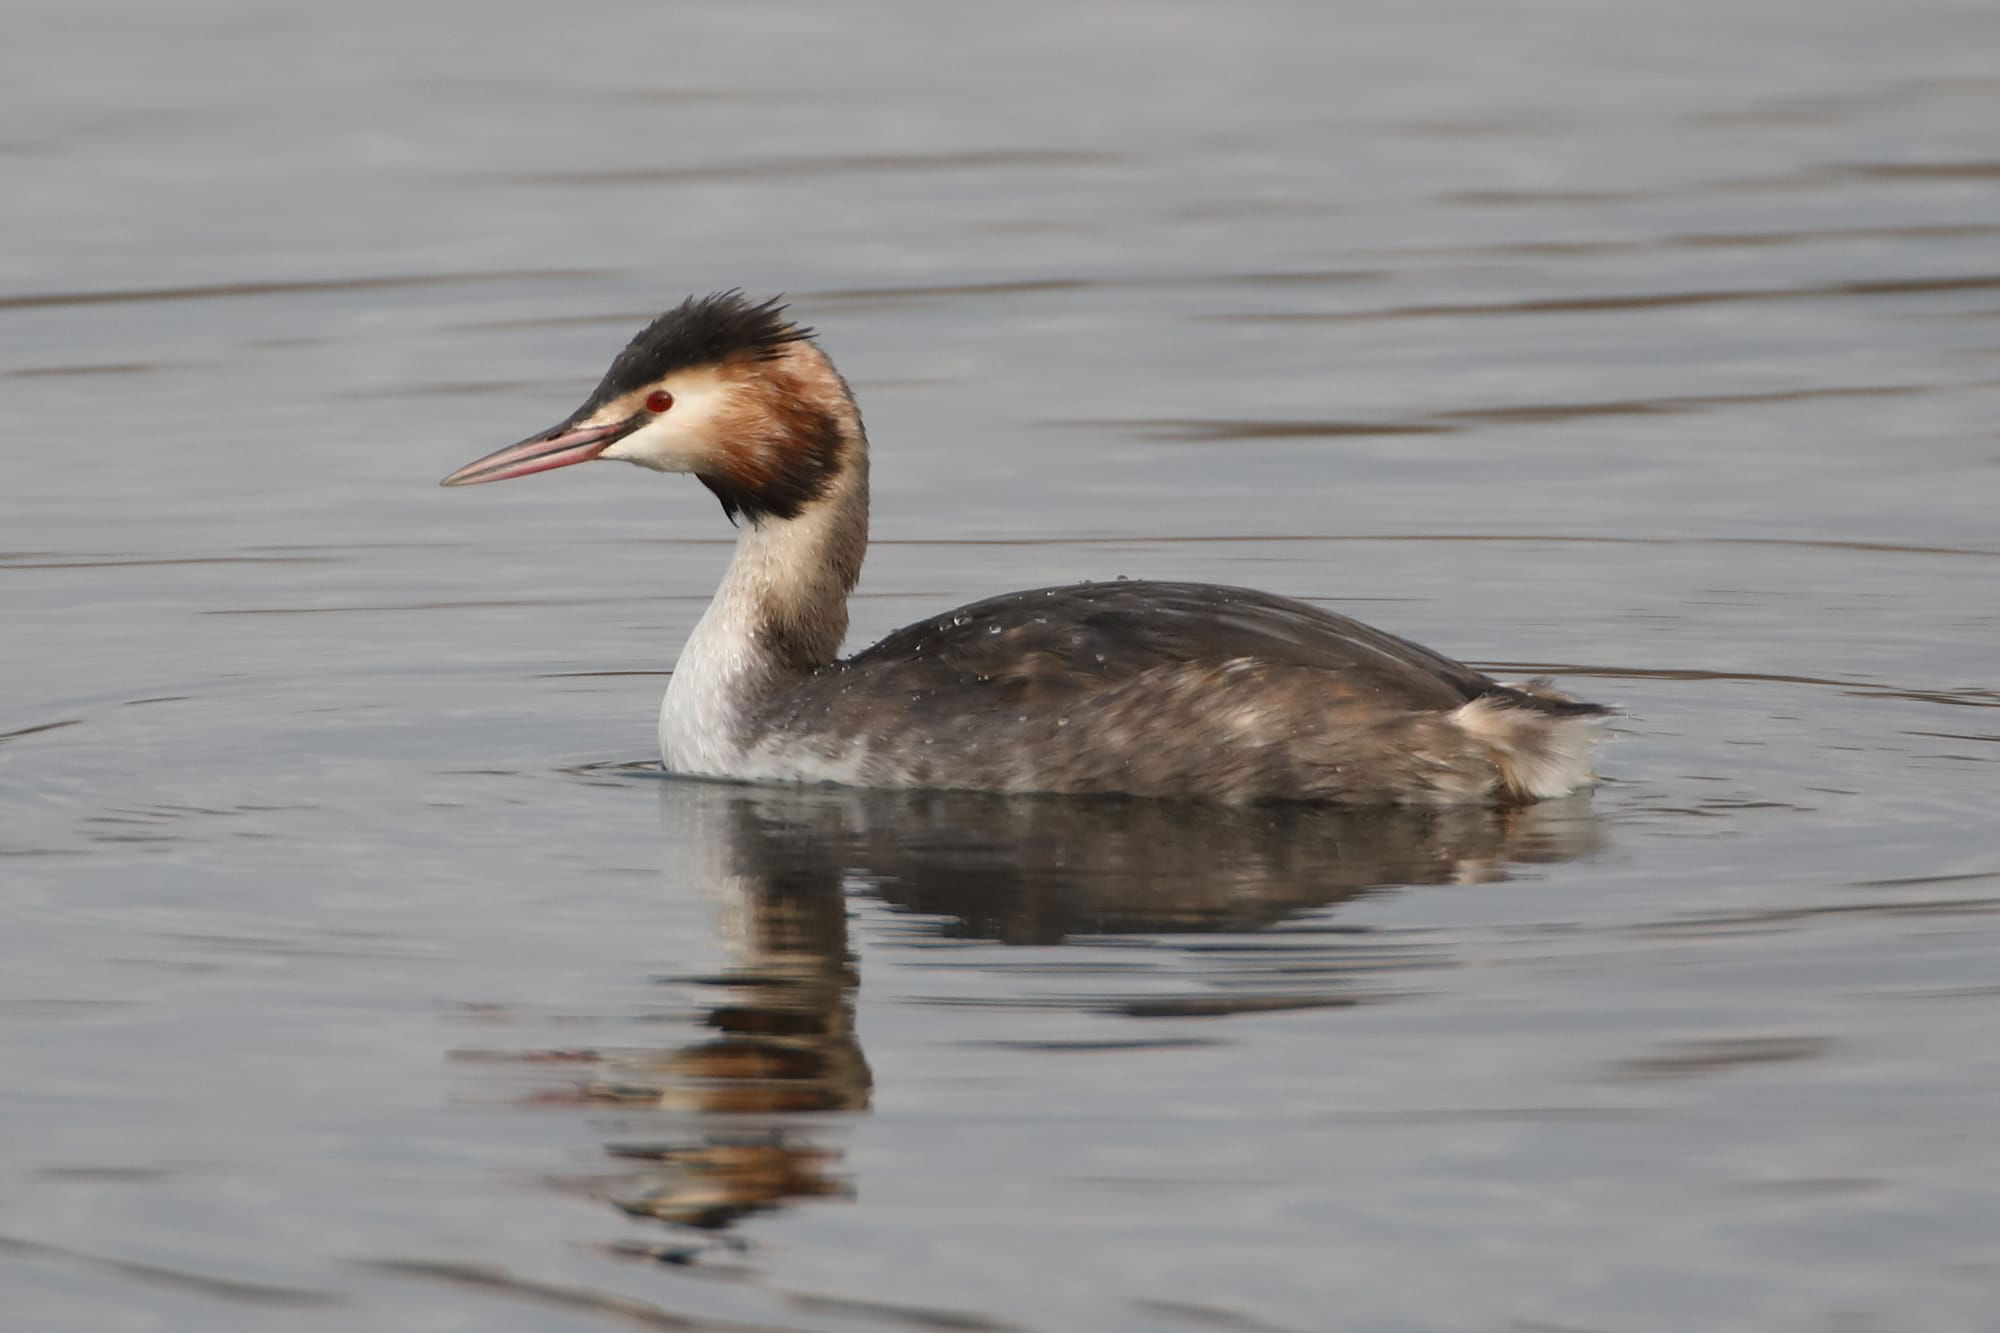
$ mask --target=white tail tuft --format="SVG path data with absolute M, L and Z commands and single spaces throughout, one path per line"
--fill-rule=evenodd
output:
M 1543 799 L 1566 795 L 1592 784 L 1591 754 L 1602 735 L 1603 716 L 1586 714 L 1563 716 L 1515 704 L 1498 695 L 1473 700 L 1450 713 L 1451 722 L 1490 747 L 1509 788 L 1522 798 Z

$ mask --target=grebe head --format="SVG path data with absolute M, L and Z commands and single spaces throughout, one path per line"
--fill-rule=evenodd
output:
M 812 330 L 791 322 L 778 301 L 752 302 L 738 290 L 683 301 L 642 329 L 613 361 L 594 393 L 561 424 L 472 462 L 442 480 L 442 486 L 458 486 L 501 480 L 602 458 L 628 461 L 657 471 L 693 474 L 715 493 L 732 519 L 793 518 L 822 495 L 861 444 L 860 420 L 847 386 L 812 340 Z

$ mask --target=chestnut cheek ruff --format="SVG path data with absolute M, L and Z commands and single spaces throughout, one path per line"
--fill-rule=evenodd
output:
M 698 479 L 714 494 L 733 523 L 742 519 L 754 524 L 770 519 L 791 520 L 824 496 L 844 465 L 844 443 L 840 427 L 833 414 L 783 399 L 772 410 L 766 443 L 735 444 L 727 448 L 714 467 L 697 473 Z

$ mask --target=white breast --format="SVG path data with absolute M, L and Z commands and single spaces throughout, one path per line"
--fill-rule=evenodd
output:
M 750 611 L 747 602 L 725 586 L 693 631 L 677 663 L 661 706 L 658 733 L 662 763 L 669 771 L 693 775 L 748 780 L 867 785 L 866 744 L 844 743 L 831 755 L 825 737 L 757 731 L 753 714 L 764 698 L 778 669 L 759 648 L 749 628 Z

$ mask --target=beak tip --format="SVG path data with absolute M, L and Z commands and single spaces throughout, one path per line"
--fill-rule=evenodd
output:
M 476 460 L 439 480 L 439 486 L 451 488 L 502 480 L 593 460 L 644 420 L 643 414 L 621 423 L 583 428 L 558 427 L 535 435 Z

